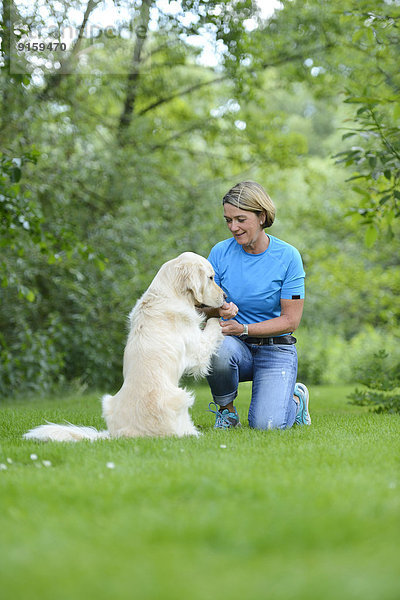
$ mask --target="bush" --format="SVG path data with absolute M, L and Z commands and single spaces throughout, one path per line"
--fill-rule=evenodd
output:
M 301 327 L 295 335 L 298 339 L 299 372 L 298 379 L 310 385 L 326 384 L 330 385 L 350 383 L 351 384 L 360 381 L 361 373 L 375 363 L 375 355 L 378 348 L 389 347 L 393 350 L 390 359 L 390 364 L 400 363 L 400 350 L 397 334 L 367 326 L 350 339 L 346 339 L 345 335 L 336 329 L 327 327 L 323 329 L 316 327 L 312 329 Z
M 381 350 L 373 355 L 373 360 L 366 361 L 357 373 L 357 381 L 364 386 L 361 389 L 357 388 L 349 397 L 351 403 L 356 405 L 373 407 L 376 412 L 400 413 L 400 363 L 396 362 L 385 350 Z
M 51 392 L 59 388 L 64 382 L 63 372 L 64 366 L 64 360 L 54 341 L 57 336 L 57 324 L 50 321 L 46 330 L 35 331 L 26 323 L 22 323 L 20 328 L 15 333 L 13 340 L 7 342 L 3 335 L 0 335 L 0 394 L 13 397 L 23 393 L 34 394 Z

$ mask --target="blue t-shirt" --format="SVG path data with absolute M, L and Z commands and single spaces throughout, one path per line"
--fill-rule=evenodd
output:
M 215 271 L 215 281 L 224 291 L 227 295 L 226 302 L 232 302 L 238 306 L 239 310 L 236 320 L 241 323 L 246 324 L 255 323 L 281 316 L 281 299 L 297 299 L 304 298 L 304 279 L 305 275 L 301 257 L 297 249 L 285 242 L 273 236 L 268 235 L 270 242 L 268 247 L 263 253 L 257 254 L 248 253 L 232 238 L 220 242 L 213 247 L 208 258 Z

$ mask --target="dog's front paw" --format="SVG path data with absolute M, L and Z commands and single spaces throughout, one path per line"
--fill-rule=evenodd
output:
M 223 341 L 224 337 L 222 333 L 222 329 L 220 324 L 220 320 L 217 318 L 212 318 L 207 321 L 205 330 L 206 334 L 212 342 L 218 345 Z
M 220 321 L 218 318 L 212 318 L 208 319 L 206 324 L 205 331 L 221 332 L 221 328 Z

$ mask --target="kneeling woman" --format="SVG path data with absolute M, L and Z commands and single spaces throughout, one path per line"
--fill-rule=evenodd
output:
M 258 429 L 283 429 L 292 427 L 294 423 L 309 425 L 311 421 L 308 408 L 309 395 L 306 386 L 296 382 L 297 364 L 296 338 L 291 335 L 300 324 L 304 301 L 304 271 L 300 253 L 292 246 L 264 231 L 273 224 L 275 217 L 275 206 L 261 185 L 247 181 L 235 185 L 223 198 L 224 218 L 233 237 L 218 243 L 212 249 L 208 259 L 214 267 L 216 282 L 228 296 L 225 303 L 221 309 L 206 309 L 207 316 L 221 316 L 221 326 L 225 339 L 217 355 L 213 358 L 211 371 L 208 380 L 214 400 L 210 405 L 210 410 L 216 414 L 215 428 L 229 428 L 240 425 L 238 413 L 233 403 L 237 395 L 239 382 L 252 380 L 252 396 L 249 411 L 249 425 Z

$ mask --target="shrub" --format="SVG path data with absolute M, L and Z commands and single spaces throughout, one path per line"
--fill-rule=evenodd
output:
M 373 355 L 373 359 L 364 363 L 357 373 L 357 380 L 363 387 L 355 390 L 349 397 L 351 404 L 362 406 L 370 406 L 377 412 L 400 413 L 400 363 L 396 362 L 385 350 L 381 350 Z
M 360 382 L 362 371 L 370 369 L 370 365 L 375 365 L 375 355 L 378 349 L 384 347 L 391 347 L 391 356 L 385 365 L 385 369 L 389 364 L 394 367 L 396 363 L 400 363 L 400 348 L 398 342 L 398 337 L 395 333 L 367 326 L 363 328 L 354 336 L 349 339 L 340 331 L 331 327 L 320 328 L 316 326 L 312 329 L 307 327 L 302 327 L 295 334 L 298 339 L 299 370 L 298 379 L 311 385 L 326 384 L 330 385 Z
M 57 324 L 50 321 L 46 330 L 36 331 L 23 322 L 11 342 L 7 342 L 3 335 L 0 335 L 0 393 L 5 396 L 15 396 L 25 393 L 31 394 L 46 393 L 56 390 L 64 383 L 63 371 L 64 361 L 62 356 L 55 343 Z

